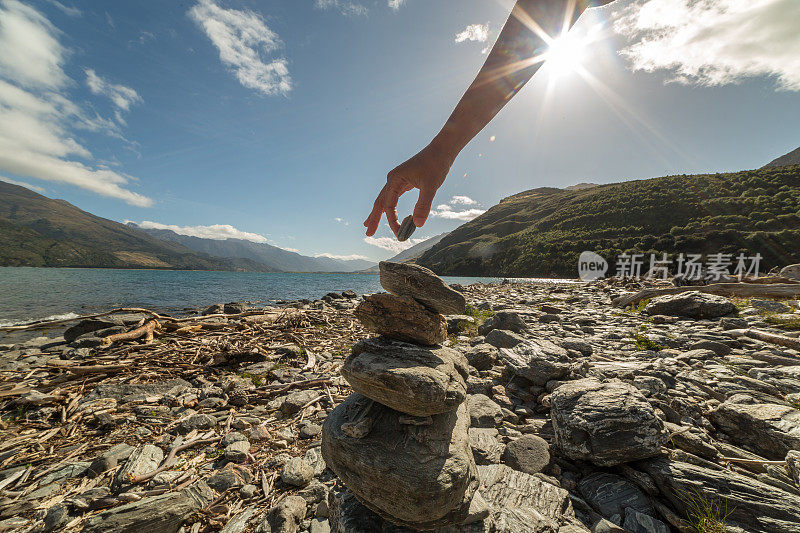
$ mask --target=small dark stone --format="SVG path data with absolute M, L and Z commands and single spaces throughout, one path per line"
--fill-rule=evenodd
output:
M 416 227 L 413 221 L 413 216 L 409 214 L 403 221 L 399 230 L 398 229 L 397 237 L 398 241 L 403 242 L 410 238 L 415 231 Z

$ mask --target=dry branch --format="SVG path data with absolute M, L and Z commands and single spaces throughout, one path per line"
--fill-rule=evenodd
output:
M 773 344 L 800 351 L 800 340 L 795 338 L 760 331 L 751 329 L 746 329 L 729 330 L 725 333 L 735 337 L 740 337 L 742 336 L 754 339 Z M 796 362 L 800 363 L 800 358 L 798 358 Z

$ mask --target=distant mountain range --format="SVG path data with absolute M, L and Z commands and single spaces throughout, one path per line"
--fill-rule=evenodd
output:
M 272 271 L 276 269 L 248 259 L 217 258 L 197 253 L 177 243 L 164 241 L 133 228 L 88 213 L 63 200 L 50 199 L 21 186 L 0 182 L 0 266 L 139 268 Z
M 245 240 L 236 239 L 218 240 L 182 235 L 170 230 L 160 229 L 141 228 L 133 223 L 128 223 L 129 227 L 137 229 L 161 240 L 177 243 L 193 251 L 216 257 L 248 259 L 267 266 L 278 271 L 297 272 L 352 272 L 367 269 L 376 263 L 359 259 L 347 260 L 324 257 L 316 257 L 306 256 L 264 243 L 257 243 Z
M 412 262 L 419 257 L 425 252 L 440 242 L 445 237 L 450 233 L 446 232 L 433 237 L 432 237 L 409 248 L 389 259 L 386 261 L 393 262 Z M 372 267 L 364 270 L 365 273 L 375 273 L 379 272 L 378 265 L 373 265 Z
M 145 230 L 133 224 L 123 224 L 93 215 L 63 200 L 51 199 L 18 185 L 0 182 L 0 266 L 87 267 L 110 268 L 140 268 L 276 272 L 283 271 L 322 272 L 351 272 L 373 267 L 373 262 L 362 260 L 343 260 L 324 257 L 309 257 L 268 245 L 239 240 L 212 240 L 180 235 L 169 230 Z

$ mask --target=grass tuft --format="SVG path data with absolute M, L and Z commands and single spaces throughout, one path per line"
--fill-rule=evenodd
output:
M 680 492 L 676 495 L 687 505 L 686 514 L 686 518 L 690 528 L 697 533 L 726 533 L 727 529 L 725 522 L 729 516 L 735 509 L 728 509 L 727 503 L 714 500 L 708 497 L 695 488 L 690 492 Z
M 635 345 L 639 350 L 648 351 L 653 351 L 657 352 L 666 348 L 664 346 L 648 338 L 646 328 L 643 327 L 639 330 L 634 330 L 630 332 L 630 335 L 633 340 Z

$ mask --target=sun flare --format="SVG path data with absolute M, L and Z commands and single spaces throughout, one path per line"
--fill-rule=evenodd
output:
M 559 77 L 577 71 L 582 67 L 582 63 L 586 56 L 587 50 L 587 41 L 571 34 L 565 34 L 553 40 L 550 44 L 547 51 L 543 57 L 545 62 L 544 66 L 552 77 Z

